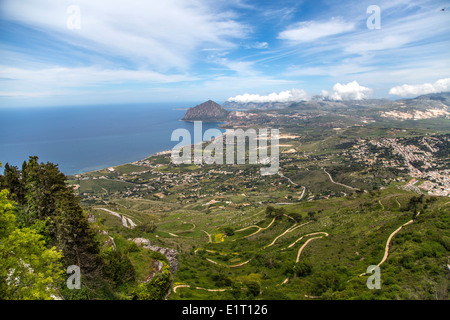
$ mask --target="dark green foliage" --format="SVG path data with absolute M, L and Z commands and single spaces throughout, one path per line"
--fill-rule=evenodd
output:
M 294 213 L 290 213 L 289 216 L 293 218 L 297 223 L 300 223 L 301 222 L 303 217 L 302 218 L 302 214 L 297 212 L 292 212 Z
M 234 282 L 233 284 L 232 282 L 232 287 L 230 291 L 231 295 L 233 296 L 233 298 L 237 300 L 241 298 L 242 294 L 242 288 L 241 290 L 242 284 L 240 283 Z
M 341 291 L 345 288 L 349 274 L 348 270 L 344 267 L 336 267 L 328 266 L 330 267 L 325 267 L 321 270 L 313 274 L 310 283 L 309 289 L 312 295 L 321 295 L 327 292 Z
M 136 273 L 134 268 L 130 260 L 127 255 L 119 251 L 109 250 L 104 254 L 104 266 L 103 271 L 105 276 L 112 281 L 115 287 L 117 287 L 125 283 L 132 282 L 136 281 Z
M 169 268 L 167 264 L 165 264 L 160 272 L 154 275 L 152 279 L 146 283 L 142 283 L 136 288 L 132 294 L 132 300 L 163 300 L 171 283 L 171 274 Z
M 72 190 L 65 185 L 66 176 L 58 170 L 58 166 L 51 163 L 38 163 L 38 157 L 30 157 L 29 161 L 24 163 L 21 171 L 15 167 L 5 166 L 5 174 L 2 186 L 15 190 L 14 196 L 17 200 L 20 207 L 18 219 L 23 227 L 29 227 L 34 229 L 44 236 L 49 246 L 56 246 L 63 254 L 63 266 L 76 265 L 80 267 L 85 284 L 89 287 L 96 287 L 102 279 L 101 271 L 102 267 L 99 245 L 95 238 L 95 232 L 90 226 L 77 198 L 73 194 Z
M 266 206 L 266 216 L 269 217 L 273 217 L 281 215 L 286 213 L 286 211 L 285 209 L 281 207 L 282 208 L 276 208 L 272 206 L 268 206 L 267 208 Z
M 224 274 L 222 273 L 216 273 L 211 276 L 211 279 L 216 283 L 214 284 L 218 287 L 227 287 L 232 285 L 232 280 Z
M 308 215 L 309 219 L 313 221 L 317 221 L 317 216 L 316 218 L 317 211 L 311 211 L 307 213 L 309 214 Z
M 247 280 L 249 281 L 246 281 L 245 285 L 248 291 L 247 290 L 247 294 L 248 298 L 253 298 L 259 295 L 261 290 L 260 282 L 252 280 Z
M 312 273 L 312 264 L 308 261 L 303 261 L 296 263 L 293 268 L 293 274 L 296 276 L 301 277 L 306 276 Z
M 10 200 L 15 201 L 22 204 L 25 200 L 25 195 L 26 193 L 25 186 L 22 182 L 22 178 L 20 170 L 15 166 L 11 166 L 6 162 L 4 170 L 4 175 L 2 178 L 2 185 L 1 183 L 2 188 L 8 189 L 10 191 L 9 198 Z
M 55 228 L 55 236 L 58 247 L 62 250 L 65 262 L 68 266 L 74 264 L 80 266 L 81 271 L 87 282 L 95 281 L 101 277 L 101 272 L 102 262 L 100 256 L 99 244 L 96 240 L 94 231 L 89 225 L 87 218 L 79 205 L 78 201 L 69 190 L 59 192 L 55 200 L 55 210 L 54 214 Z
M 228 226 L 229 227 L 224 227 L 223 229 L 223 233 L 228 236 L 233 236 L 234 234 L 234 230 L 233 228 Z

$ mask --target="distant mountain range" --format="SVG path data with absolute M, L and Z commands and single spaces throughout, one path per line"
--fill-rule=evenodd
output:
M 389 100 L 385 99 L 346 100 L 340 101 L 324 100 L 318 99 L 309 101 L 293 102 L 248 103 L 225 102 L 222 106 L 210 100 L 187 110 L 186 114 L 182 120 L 217 121 L 224 121 L 233 119 L 237 117 L 242 117 L 246 112 L 259 113 L 271 110 L 276 110 L 282 113 L 297 112 L 301 113 L 314 114 L 333 113 L 339 115 L 354 115 L 367 116 L 377 120 L 385 118 L 400 120 L 415 120 L 442 117 L 450 118 L 450 92 L 423 95 L 409 99 Z

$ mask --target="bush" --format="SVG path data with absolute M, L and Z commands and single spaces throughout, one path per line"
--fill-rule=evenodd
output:
M 272 206 L 268 206 L 267 208 L 266 206 L 266 217 L 273 217 L 287 213 L 285 212 L 287 211 L 283 208 L 276 208 Z
M 131 282 L 136 280 L 136 272 L 130 260 L 127 255 L 119 251 L 113 251 L 112 249 L 108 249 L 104 255 L 104 262 L 105 264 L 103 270 L 104 275 L 110 280 L 112 281 L 115 287 L 119 286 L 124 283 Z
M 211 278 L 215 283 L 216 286 L 219 287 L 224 287 L 231 286 L 232 284 L 232 280 L 228 277 L 223 274 L 218 273 L 212 275 Z
M 250 280 L 246 282 L 245 285 L 248 290 L 248 295 L 250 299 L 259 295 L 261 290 L 260 284 L 258 281 Z
M 325 269 L 315 273 L 312 277 L 310 284 L 310 290 L 313 295 L 321 295 L 328 291 L 328 292 L 341 291 L 344 289 L 347 283 L 346 279 L 348 275 L 348 270 L 345 268 L 336 268 L 328 267 Z
M 153 222 L 148 222 L 141 225 L 139 225 L 135 228 L 139 231 L 143 233 L 153 233 L 156 231 L 157 227 L 157 225 L 152 221 Z
M 300 223 L 301 222 L 303 217 L 302 216 L 300 213 L 297 213 L 296 212 L 288 214 L 298 223 Z
M 171 281 L 171 274 L 169 268 L 167 264 L 165 264 L 160 272 L 155 275 L 151 280 L 146 283 L 141 283 L 134 291 L 132 295 L 133 300 L 163 300 L 169 288 Z
M 422 252 L 424 256 L 431 257 L 439 257 L 446 253 L 446 249 L 440 243 L 433 241 L 428 241 L 422 244 Z
M 293 267 L 293 274 L 299 277 L 307 276 L 308 275 L 312 273 L 312 266 L 310 262 L 308 261 L 303 261 L 305 262 L 300 262 L 296 263 Z
M 233 236 L 234 234 L 234 230 L 233 228 L 228 226 L 229 227 L 224 227 L 223 229 L 223 233 L 228 236 Z

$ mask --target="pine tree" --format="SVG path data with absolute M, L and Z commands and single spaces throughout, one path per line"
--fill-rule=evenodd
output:
M 95 282 L 102 277 L 101 271 L 102 267 L 102 261 L 100 257 L 100 253 L 99 244 L 96 240 L 94 231 L 89 224 L 87 218 L 79 204 L 78 199 L 68 190 L 60 191 L 56 196 L 55 204 L 56 211 L 54 217 L 56 232 L 56 239 L 58 247 L 62 250 L 64 257 L 64 262 L 67 266 L 72 265 L 76 265 L 80 267 L 82 276 L 84 277 L 85 283 L 91 283 Z
M 63 254 L 63 265 L 65 269 L 72 264 L 80 267 L 84 285 L 94 286 L 97 281 L 102 279 L 102 271 L 103 261 L 100 255 L 100 247 L 95 238 L 95 233 L 89 224 L 87 218 L 80 205 L 77 197 L 73 194 L 72 189 L 68 188 L 65 183 L 66 179 L 65 175 L 59 171 L 58 166 L 49 162 L 45 164 L 38 162 L 38 157 L 32 156 L 22 166 L 22 173 L 17 167 L 5 166 L 5 176 L 2 185 L 17 191 L 16 195 L 23 194 L 18 199 L 24 213 L 16 213 L 24 226 L 31 227 L 38 225 L 40 230 L 45 230 L 45 235 L 50 239 L 49 244 L 56 246 Z
M 23 203 L 25 196 L 25 189 L 21 179 L 21 175 L 19 169 L 15 166 L 10 166 L 7 162 L 5 165 L 3 181 L 3 188 L 10 190 L 9 196 L 9 200 L 10 199 L 16 202 Z

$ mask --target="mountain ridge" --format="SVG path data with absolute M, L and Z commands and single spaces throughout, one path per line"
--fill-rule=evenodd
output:
M 228 116 L 229 112 L 224 108 L 222 106 L 211 100 L 209 100 L 196 106 L 188 109 L 185 114 L 182 120 L 187 121 L 196 121 L 196 120 L 200 121 L 213 122 L 226 120 Z

